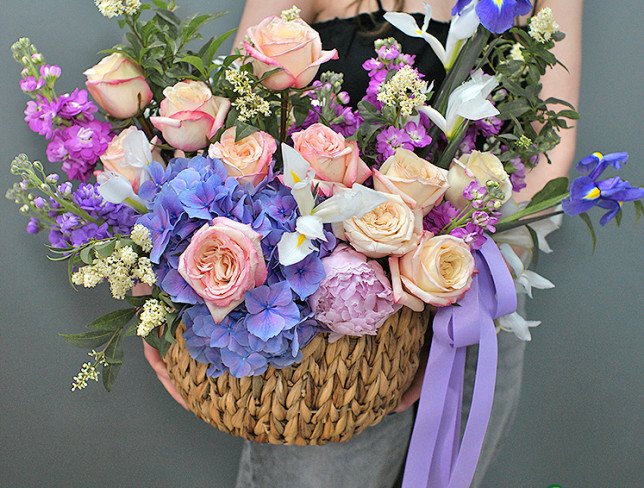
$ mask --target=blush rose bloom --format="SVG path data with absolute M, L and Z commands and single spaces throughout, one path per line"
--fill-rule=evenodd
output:
M 360 218 L 353 217 L 334 227 L 337 237 L 347 241 L 358 251 L 368 257 L 379 258 L 394 255 L 404 255 L 416 248 L 422 234 L 423 217 L 418 208 L 412 209 L 397 195 L 383 194 L 388 200 Z
M 425 216 L 433 207 L 441 202 L 445 193 L 449 187 L 447 179 L 447 170 L 439 168 L 406 149 L 398 148 L 394 154 L 385 161 L 379 170 L 374 170 L 374 188 L 379 191 L 400 195 L 405 202 L 412 207 L 419 207 Z
M 244 41 L 244 48 L 247 54 L 253 58 L 252 62 L 254 74 L 260 78 L 267 72 L 280 67 L 280 70 L 263 79 L 262 84 L 270 90 L 281 91 L 290 88 L 302 88 L 307 86 L 314 78 L 321 64 L 338 57 L 337 50 L 323 51 L 319 34 L 301 19 L 285 20 L 279 17 L 274 16 L 265 19 L 257 25 L 249 28 L 246 33 L 248 40 Z
M 326 182 L 340 184 L 344 187 L 350 188 L 355 183 L 361 184 L 371 176 L 372 172 L 360 157 L 356 141 L 347 141 L 345 137 L 322 124 L 316 123 L 304 130 L 292 135 L 295 150 L 301 154 L 310 164 L 316 175 L 316 179 Z M 333 192 L 333 185 L 321 184 L 320 189 L 325 196 L 330 196 Z
M 222 134 L 220 141 L 211 145 L 209 149 L 209 157 L 219 159 L 224 163 L 229 176 L 233 176 L 242 182 L 247 182 L 254 186 L 258 185 L 268 174 L 272 157 L 277 148 L 275 139 L 269 134 L 262 131 L 258 131 L 246 137 L 236 141 L 236 127 L 231 127 Z
M 408 307 L 420 313 L 424 308 L 425 303 L 439 307 L 451 305 L 459 300 L 471 286 L 472 281 L 475 270 L 475 261 L 468 245 L 461 239 L 448 235 L 434 236 L 431 232 L 425 231 L 417 248 L 413 251 L 401 257 L 390 257 L 389 261 L 393 288 L 396 302 Z
M 133 126 L 124 130 L 111 141 L 105 153 L 100 158 L 105 170 L 125 177 L 131 185 L 134 192 L 136 193 L 142 183 L 148 179 L 147 166 L 153 161 L 153 153 L 155 146 L 148 141 L 144 133 Z
M 248 225 L 239 223 L 224 217 L 216 217 L 210 224 L 206 224 L 194 234 L 188 246 L 179 258 L 178 272 L 205 302 L 215 322 L 219 323 L 238 305 L 244 301 L 246 292 L 263 284 L 268 276 L 260 244 L 261 236 Z
M 321 259 L 326 276 L 315 293 L 310 297 L 309 302 L 317 320 L 328 327 L 332 332 L 328 341 L 333 342 L 345 335 L 353 336 L 376 335 L 378 329 L 386 320 L 400 308 L 394 302 L 393 290 L 382 266 L 376 261 L 367 258 L 344 244 L 339 244 L 331 255 Z
M 135 116 L 148 105 L 153 98 L 153 94 L 145 78 L 143 69 L 137 64 L 122 54 L 115 53 L 104 58 L 95 66 L 85 71 L 87 89 L 98 104 L 109 114 L 118 119 L 125 119 Z
M 499 183 L 504 196 L 503 203 L 512 197 L 512 184 L 509 176 L 505 170 L 501 161 L 492 153 L 486 152 L 473 151 L 471 154 L 465 154 L 459 159 L 453 161 L 450 167 L 447 178 L 448 178 L 449 188 L 446 193 L 446 199 L 456 207 L 460 209 L 464 208 L 468 203 L 463 196 L 463 191 L 472 181 L 476 180 L 480 185 L 485 186 L 487 181 L 491 180 Z
M 231 105 L 230 101 L 225 97 L 214 96 L 206 84 L 200 81 L 186 80 L 165 89 L 163 93 L 165 97 L 160 105 L 159 116 L 149 118 L 153 125 L 161 131 L 166 142 L 177 149 L 185 151 L 196 151 L 205 147 L 223 125 Z

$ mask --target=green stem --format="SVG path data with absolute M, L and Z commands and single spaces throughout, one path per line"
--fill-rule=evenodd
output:
M 137 201 L 131 198 L 125 198 L 125 203 L 130 206 L 134 209 L 140 214 L 144 214 L 148 213 L 148 210 L 144 205 Z
M 143 115 L 139 115 L 137 118 L 140 124 L 142 129 L 150 141 L 154 138 L 154 134 L 152 126 L 147 118 Z
M 281 101 L 280 124 L 280 142 L 285 142 L 287 135 L 287 123 L 289 104 L 289 90 L 287 89 L 281 92 Z
M 439 167 L 444 169 L 448 169 L 467 131 L 470 121 L 464 120 L 461 126 L 454 135 L 450 138 L 447 146 L 440 156 L 435 164 Z
M 561 203 L 565 199 L 569 197 L 568 191 L 567 193 L 545 200 L 534 205 L 531 205 L 520 211 L 514 214 L 501 219 L 497 225 L 501 225 L 514 222 L 525 217 L 551 208 Z
M 535 222 L 559 215 L 565 213 L 562 210 L 542 215 L 535 217 L 529 219 L 516 221 L 505 224 L 496 224 L 496 233 L 507 231 L 518 227 L 525 226 L 529 225 Z

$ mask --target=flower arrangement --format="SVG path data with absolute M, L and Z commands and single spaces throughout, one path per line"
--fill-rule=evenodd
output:
M 11 49 L 23 68 L 20 87 L 30 98 L 24 116 L 30 129 L 48 139 L 47 157 L 69 180 L 20 154 L 11 166 L 19 180 L 7 194 L 29 218 L 28 233 L 47 232 L 52 259 L 67 262 L 72 285 L 90 288 L 107 281 L 114 297 L 131 305 L 93 321 L 86 332 L 62 335 L 72 344 L 92 350 L 71 388 L 82 389 L 100 376 L 109 391 L 123 363 L 122 339 L 137 334 L 165 355 L 181 327 L 190 357 L 207 365 L 207 376 L 258 377 L 270 367 L 280 369 L 299 364 L 312 337 L 327 333 L 330 343 L 344 336 L 375 336 L 384 322 L 404 306 L 421 313 L 428 305 L 438 311 L 434 331 L 449 319 L 456 329 L 475 299 L 486 302 L 479 323 L 481 349 L 490 340 L 488 331 L 508 330 L 527 341 L 534 323 L 517 315 L 510 294 L 555 286 L 525 267 L 512 245 L 548 250 L 545 237 L 560 214 L 581 215 L 593 230 L 587 211 L 596 206 L 606 210 L 599 223 L 620 219 L 623 202 L 633 201 L 641 214 L 644 190 L 616 177 L 600 179 L 606 169 L 621 169 L 629 155 L 594 153 L 576 165 L 582 175 L 569 184 L 567 177 L 553 180 L 527 204 L 517 206 L 510 197 L 524 186 L 525 171 L 536 166 L 559 141 L 558 132 L 579 117 L 572 106 L 561 100 L 539 98 L 539 78 L 558 61 L 550 50 L 563 36 L 547 8 L 533 18 L 527 29 L 512 27 L 515 17 L 530 12 L 530 2 L 457 1 L 445 47 L 427 31 L 432 9 L 427 5 L 422 27 L 407 13 L 388 13 L 385 19 L 408 35 L 425 39 L 441 61 L 447 75 L 442 85 L 435 88 L 393 38 L 376 40 L 374 57 L 363 64 L 371 79 L 365 96 L 353 109 L 339 74 L 319 70 L 337 51 L 323 51 L 318 34 L 300 19 L 296 7 L 248 29 L 246 40 L 232 55 L 217 57 L 217 52 L 232 32 L 207 40 L 197 52 L 187 46 L 201 38 L 200 28 L 216 15 L 200 15 L 181 21 L 174 2 L 96 1 L 100 13 L 129 29 L 125 42 L 107 51 L 108 56 L 86 71 L 86 87 L 59 96 L 54 89 L 62 68 L 48 64 L 28 39 L 20 39 Z M 143 296 L 132 292 L 141 283 L 149 288 Z M 450 376 L 450 368 L 437 372 L 428 368 L 427 374 Z

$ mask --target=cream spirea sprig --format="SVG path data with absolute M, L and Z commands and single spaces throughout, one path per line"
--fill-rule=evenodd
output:
M 559 25 L 555 20 L 551 8 L 547 7 L 540 10 L 535 16 L 531 18 L 529 25 L 529 34 L 532 38 L 541 43 L 545 43 L 549 41 L 555 33 L 559 32 Z
M 525 61 L 525 59 L 523 53 L 523 49 L 520 43 L 515 43 L 512 47 L 509 54 L 509 58 L 512 60 L 519 61 Z
M 133 242 L 140 247 L 141 247 L 144 252 L 151 252 L 153 245 L 151 238 L 149 229 L 141 224 L 136 224 L 132 229 L 130 236 Z
M 104 353 L 93 350 L 87 354 L 94 359 L 94 363 L 86 362 L 82 365 L 78 375 L 74 376 L 71 390 L 73 391 L 85 389 L 88 385 L 88 381 L 98 381 L 99 371 L 96 370 L 97 366 L 107 366 L 108 364 Z
M 239 114 L 238 121 L 245 122 L 255 117 L 260 114 L 265 117 L 270 117 L 271 111 L 269 102 L 256 93 L 253 89 L 250 78 L 247 72 L 241 70 L 230 68 L 225 73 L 226 79 L 232 86 L 235 93 L 239 95 L 232 103 L 232 106 L 236 108 Z
M 297 19 L 300 18 L 301 9 L 294 5 L 294 6 L 289 9 L 282 11 L 281 16 L 281 18 L 285 21 L 292 21 Z
M 167 314 L 170 310 L 163 302 L 156 299 L 149 299 L 143 304 L 143 309 L 139 316 L 140 321 L 137 330 L 137 335 L 141 337 L 146 337 L 151 331 L 165 323 Z
M 417 71 L 410 66 L 404 66 L 387 82 L 383 84 L 380 88 L 377 98 L 380 102 L 387 106 L 400 109 L 400 115 L 405 118 L 410 116 L 415 108 L 424 105 L 428 88 L 427 82 L 422 80 Z
M 95 0 L 95 3 L 100 13 L 107 18 L 113 18 L 122 15 L 132 15 L 138 11 L 141 6 L 140 0 Z

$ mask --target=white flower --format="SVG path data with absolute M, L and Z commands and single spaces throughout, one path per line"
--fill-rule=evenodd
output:
M 144 213 L 145 208 L 145 201 L 136 195 L 129 180 L 123 176 L 109 171 L 103 171 L 96 177 L 99 184 L 98 190 L 104 200 L 111 203 L 118 204 L 124 203 L 132 207 L 139 212 Z
M 146 337 L 150 332 L 164 323 L 166 319 L 167 309 L 166 305 L 162 302 L 156 299 L 149 299 L 143 304 L 143 309 L 139 317 L 140 321 L 137 330 L 137 335 L 141 337 Z
M 426 100 L 426 93 L 432 88 L 428 88 L 427 82 L 420 79 L 418 72 L 410 66 L 407 65 L 402 68 L 387 82 L 382 85 L 376 98 L 385 105 L 393 107 L 400 107 L 400 113 L 403 118 L 409 117 L 415 108 L 424 104 Z
M 542 9 L 534 16 L 530 19 L 529 28 L 529 33 L 532 38 L 541 43 L 547 43 L 559 29 L 559 25 L 555 20 L 551 8 L 547 7 Z
M 499 112 L 487 98 L 494 89 L 499 85 L 495 77 L 485 74 L 481 69 L 472 74 L 471 79 L 455 89 L 450 95 L 445 116 L 430 106 L 420 107 L 419 111 L 425 113 L 445 134 L 449 140 L 455 135 L 462 126 L 464 119 L 475 121 L 498 115 Z
M 496 320 L 497 326 L 501 329 L 505 331 L 514 333 L 520 340 L 529 341 L 531 340 L 530 328 L 539 326 L 542 322 L 538 321 L 528 321 L 516 312 L 501 317 Z
M 533 271 L 526 269 L 523 262 L 509 244 L 503 242 L 499 247 L 502 254 L 511 269 L 517 293 L 525 293 L 532 299 L 532 288 L 543 289 L 549 289 L 554 288 L 554 284 L 545 278 Z
M 150 252 L 153 246 L 151 238 L 149 229 L 141 224 L 136 224 L 132 229 L 130 236 L 133 242 L 139 246 L 145 252 Z
M 107 18 L 111 18 L 122 15 L 132 15 L 138 11 L 141 5 L 140 0 L 95 0 L 95 3 L 101 14 Z
M 511 60 L 520 61 L 525 61 L 525 59 L 523 53 L 523 49 L 520 43 L 516 42 L 510 50 L 509 57 Z
M 312 188 L 314 173 L 309 164 L 296 150 L 282 143 L 282 152 L 284 159 L 284 183 L 291 188 L 291 193 L 296 201 L 300 215 L 296 222 L 296 231 L 291 233 L 284 233 L 278 245 L 279 259 L 280 264 L 286 266 L 298 263 L 311 253 L 317 250 L 311 241 L 315 239 L 326 241 L 323 224 L 342 222 L 352 217 L 361 217 L 388 200 L 381 193 L 355 183 L 351 189 L 343 189 L 335 195 L 316 206 Z
M 432 13 L 432 7 L 425 2 L 424 7 L 425 15 L 422 27 L 419 27 L 414 17 L 410 14 L 399 12 L 389 12 L 385 14 L 384 19 L 409 36 L 425 39 L 442 63 L 447 71 L 452 68 L 465 41 L 474 35 L 480 23 L 479 18 L 475 11 L 475 3 L 465 8 L 460 15 L 453 16 L 445 46 L 435 37 L 427 32 Z

